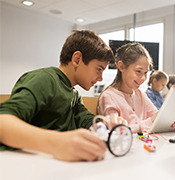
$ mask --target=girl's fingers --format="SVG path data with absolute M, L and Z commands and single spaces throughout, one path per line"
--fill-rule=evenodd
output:
M 128 122 L 124 119 L 122 120 L 122 124 L 126 125 L 127 126 L 128 126 Z
M 106 118 L 108 118 L 110 120 L 112 127 L 119 124 L 123 124 L 127 126 L 128 126 L 128 122 L 124 119 L 121 117 L 117 115 L 119 114 L 112 114 L 111 116 L 107 115 Z

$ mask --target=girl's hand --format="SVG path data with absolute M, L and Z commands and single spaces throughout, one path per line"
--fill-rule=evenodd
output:
M 106 118 L 108 118 L 110 121 L 112 127 L 113 127 L 119 124 L 123 124 L 127 126 L 128 126 L 128 122 L 124 119 L 116 114 L 114 114 L 110 115 L 111 116 L 107 115 Z
M 151 121 L 154 122 L 155 119 L 159 111 L 158 111 L 151 117 Z

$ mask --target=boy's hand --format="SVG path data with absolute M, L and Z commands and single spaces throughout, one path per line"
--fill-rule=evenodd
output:
M 27 149 L 45 153 L 53 155 L 56 159 L 67 161 L 76 161 L 87 160 L 91 161 L 101 159 L 104 157 L 105 149 L 106 151 L 106 146 L 105 142 L 88 130 L 84 129 L 72 130 L 74 131 L 59 132 L 51 130 L 48 130 L 36 127 L 25 122 L 13 115 L 5 114 L 0 114 L 0 133 L 1 131 L 0 142 L 1 142 L 9 146 L 20 149 Z
M 104 155 L 106 150 L 106 146 L 105 142 L 88 130 L 84 129 L 80 129 L 76 130 L 70 131 L 60 133 L 58 138 L 57 145 L 55 143 L 55 149 L 56 151 L 54 153 L 55 158 L 66 161 L 79 161 L 83 160 L 90 161 L 100 160 L 104 158 Z

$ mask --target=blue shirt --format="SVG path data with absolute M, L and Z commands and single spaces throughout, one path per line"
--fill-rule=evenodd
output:
M 164 99 L 162 95 L 158 92 L 154 90 L 150 87 L 148 87 L 148 89 L 146 91 L 147 96 L 148 96 L 153 103 L 157 108 L 159 110 L 161 107 L 164 101 Z

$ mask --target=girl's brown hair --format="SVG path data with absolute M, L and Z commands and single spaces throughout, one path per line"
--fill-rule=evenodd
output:
M 154 78 L 155 79 L 158 81 L 163 78 L 167 79 L 168 80 L 169 79 L 167 74 L 163 71 L 153 70 L 151 74 L 150 75 L 149 81 L 148 83 L 149 87 L 152 83 Z
M 148 59 L 149 65 L 149 70 L 151 70 L 153 66 L 153 62 L 151 57 L 149 53 L 145 47 L 142 44 L 138 43 L 129 43 L 122 46 L 116 50 L 115 59 L 116 57 L 116 63 L 117 65 L 118 61 L 122 61 L 126 68 L 130 65 L 134 63 L 142 56 L 146 57 Z M 116 84 L 120 84 L 122 80 L 122 74 L 119 68 L 116 76 L 111 86 L 115 86 Z

